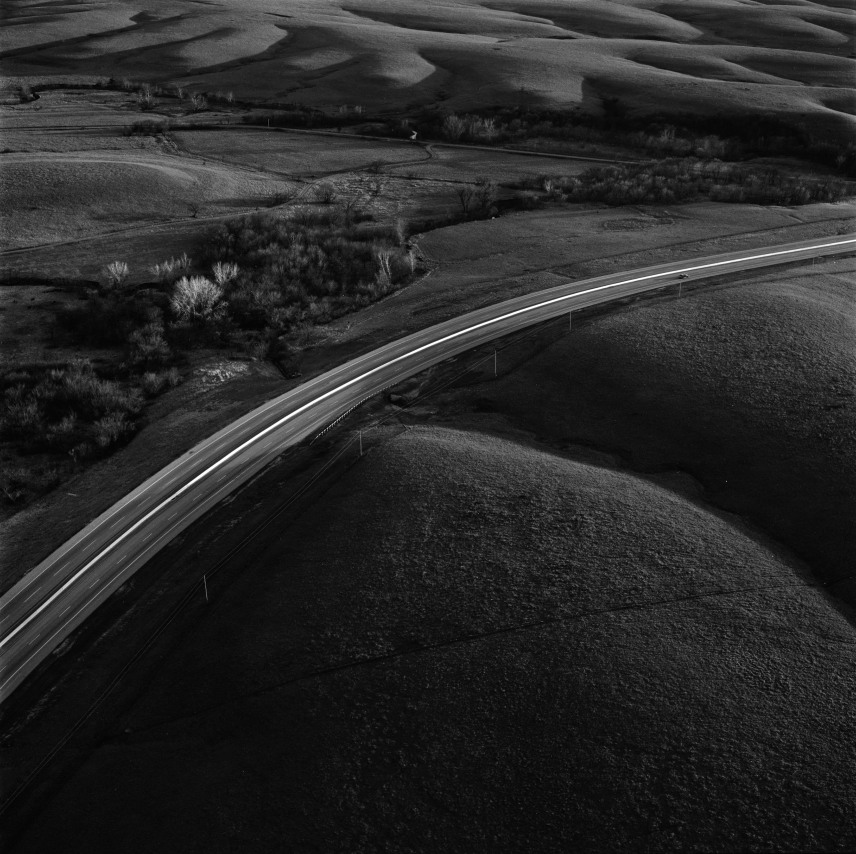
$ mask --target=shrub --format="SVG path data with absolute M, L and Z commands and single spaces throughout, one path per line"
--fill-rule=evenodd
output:
M 117 260 L 109 263 L 104 269 L 106 284 L 109 288 L 118 288 L 122 286 L 128 278 L 129 272 L 129 267 L 126 262 Z
M 333 203 L 336 197 L 336 193 L 334 187 L 328 183 L 321 183 L 316 186 L 314 192 L 315 197 L 318 202 L 329 205 Z
M 462 139 L 466 130 L 466 122 L 461 118 L 453 113 L 444 117 L 442 124 L 442 131 L 445 138 L 451 141 L 458 141 Z
M 140 386 L 144 394 L 149 397 L 154 397 L 169 389 L 176 387 L 180 382 L 180 376 L 177 368 L 170 368 L 169 370 L 158 372 L 149 371 L 143 374 L 140 379 Z
M 164 335 L 164 330 L 161 323 L 152 322 L 134 331 L 128 338 L 127 355 L 130 365 L 137 370 L 156 368 L 168 363 L 173 356 Z
M 31 482 L 31 475 L 28 469 L 21 466 L 12 466 L 3 464 L 0 468 L 0 492 L 7 503 L 15 504 L 21 502 L 26 495 L 26 491 Z
M 306 322 L 321 323 L 362 306 L 388 293 L 407 279 L 415 270 L 415 257 L 401 247 L 406 231 L 404 224 L 386 225 L 366 222 L 360 214 L 345 217 L 340 206 L 322 209 L 295 208 L 288 219 L 260 214 L 228 222 L 212 233 L 208 252 L 213 262 L 238 264 L 239 270 L 224 289 L 230 317 L 241 329 L 270 332 L 279 335 Z
M 198 323 L 205 323 L 216 319 L 223 314 L 223 289 L 217 284 L 202 276 L 184 276 L 175 283 L 171 303 L 173 311 L 180 320 Z
M 166 121 L 157 121 L 149 119 L 134 122 L 130 125 L 125 126 L 122 133 L 126 136 L 132 136 L 136 135 L 143 136 L 155 136 L 165 134 L 169 129 L 169 123 Z
M 93 436 L 95 444 L 98 448 L 105 450 L 116 444 L 133 430 L 133 426 L 121 412 L 112 412 L 96 421 L 93 425 Z
M 150 84 L 144 83 L 137 92 L 137 101 L 141 110 L 149 110 L 154 108 L 158 103 L 153 90 Z
M 174 258 L 170 260 L 155 264 L 150 268 L 150 272 L 159 282 L 170 283 L 176 278 L 176 263 Z
M 27 467 L 15 464 L 1 464 L 0 469 L 0 496 L 8 504 L 22 504 L 29 494 L 41 494 L 55 487 L 60 481 L 60 471 L 53 465 L 35 465 Z
M 21 394 L 23 387 L 18 387 L 16 399 L 6 401 L 3 414 L 0 418 L 0 435 L 7 439 L 28 438 L 37 433 L 41 426 L 42 420 L 42 414 L 37 400 L 30 397 L 25 399 Z
M 212 273 L 216 284 L 222 288 L 224 288 L 231 282 L 237 278 L 239 271 L 239 266 L 235 263 L 217 261 L 212 266 Z
M 174 282 L 176 278 L 188 272 L 192 265 L 192 262 L 186 252 L 177 258 L 173 257 L 163 262 L 155 264 L 149 268 L 151 273 L 159 281 L 163 283 L 170 283 Z
M 570 202 L 602 202 L 613 206 L 633 204 L 668 204 L 707 197 L 720 202 L 791 205 L 836 201 L 853 192 L 847 183 L 840 180 L 810 180 L 785 174 L 772 169 L 751 168 L 717 161 L 704 161 L 693 158 L 663 160 L 653 163 L 592 168 L 575 177 L 556 177 L 549 179 L 550 197 Z M 548 184 L 547 179 L 541 179 L 542 187 Z
M 84 452 L 80 445 L 92 445 L 96 431 L 95 424 L 105 418 L 121 416 L 127 426 L 123 430 L 130 430 L 133 425 L 129 417 L 140 411 L 143 402 L 140 391 L 97 376 L 91 363 L 85 360 L 77 360 L 64 367 L 55 367 L 41 371 L 41 375 L 32 377 L 29 384 L 17 384 L 6 389 L 0 429 L 4 438 L 15 440 L 21 449 L 27 451 L 50 451 L 62 453 L 68 451 L 76 459 Z
M 377 268 L 376 281 L 381 288 L 388 289 L 392 283 L 392 276 L 390 262 L 392 253 L 390 249 L 386 248 L 376 250 Z
M 473 204 L 476 194 L 476 189 L 470 185 L 465 185 L 457 189 L 456 193 L 464 216 L 468 216 L 473 206 Z

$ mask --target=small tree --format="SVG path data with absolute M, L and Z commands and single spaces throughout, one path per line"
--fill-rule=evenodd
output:
M 334 187 L 328 183 L 321 183 L 315 187 L 315 196 L 318 202 L 325 204 L 332 204 L 336 198 L 336 193 Z
M 192 110 L 196 112 L 204 111 L 208 106 L 207 98 L 202 93 L 193 93 L 190 98 Z
M 171 299 L 171 306 L 173 311 L 180 320 L 201 323 L 205 323 L 218 319 L 224 311 L 223 298 L 223 289 L 217 284 L 202 276 L 184 276 L 176 282 Z
M 106 283 L 109 288 L 114 289 L 120 288 L 124 284 L 128 277 L 129 273 L 129 267 L 126 262 L 115 260 L 106 265 L 104 270 L 106 279 Z
M 219 287 L 224 288 L 231 282 L 237 278 L 240 269 L 236 263 L 221 262 L 217 261 L 212 267 L 212 272 L 215 282 Z
M 453 113 L 445 117 L 442 124 L 442 132 L 444 137 L 451 141 L 459 141 L 463 136 L 466 130 L 466 123 L 463 118 Z
M 149 110 L 154 108 L 158 103 L 155 97 L 154 92 L 150 84 L 143 83 L 137 94 L 137 100 L 141 109 L 144 110 Z
M 170 282 L 175 278 L 176 264 L 175 259 L 171 259 L 161 263 L 157 263 L 150 267 L 150 271 L 159 282 Z
M 482 212 L 487 213 L 496 200 L 497 186 L 495 182 L 485 177 L 480 177 L 476 182 L 476 187 L 474 196 L 477 209 Z
M 352 197 L 343 199 L 342 204 L 342 209 L 344 216 L 344 221 L 346 225 L 350 225 L 361 213 L 358 197 Z
M 457 195 L 462 208 L 462 211 L 465 216 L 469 215 L 476 193 L 476 189 L 470 185 L 465 185 L 457 190 Z
M 131 333 L 128 339 L 128 358 L 133 367 L 137 369 L 148 369 L 160 367 L 168 363 L 172 355 L 168 344 L 164 337 L 164 330 L 162 325 L 158 323 L 149 323 Z
M 377 284 L 384 290 L 388 289 L 392 283 L 391 259 L 392 253 L 387 247 L 376 251 L 376 258 L 378 265 L 376 277 Z

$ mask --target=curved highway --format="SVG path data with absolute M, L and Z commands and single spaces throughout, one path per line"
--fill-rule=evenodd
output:
M 661 265 L 569 283 L 474 311 L 407 336 L 331 370 L 261 406 L 190 450 L 124 497 L 35 567 L 0 599 L 0 699 L 1 703 L 59 644 L 140 567 L 174 537 L 279 455 L 283 450 L 328 425 L 355 406 L 388 387 L 468 349 L 570 311 L 690 280 L 817 257 L 856 251 L 856 235 L 844 235 Z

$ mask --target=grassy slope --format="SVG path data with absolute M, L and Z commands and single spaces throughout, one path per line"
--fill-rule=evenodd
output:
M 853 205 L 843 203 L 794 209 L 704 204 L 657 208 L 589 210 L 576 206 L 517 215 L 441 229 L 425 235 L 419 242 L 426 255 L 441 266 L 423 281 L 358 314 L 342 318 L 314 331 L 316 349 L 308 351 L 303 373 L 308 377 L 399 336 L 474 308 L 576 278 L 677 259 L 837 233 L 842 227 L 851 229 Z M 177 455 L 187 448 L 187 435 L 166 421 L 157 435 L 157 455 L 150 455 L 145 432 L 109 464 L 97 464 L 86 477 L 95 501 L 83 514 L 79 501 L 62 489 L 3 524 L 0 553 L 0 577 L 6 585 L 62 542 L 62 535 L 79 527 L 136 483 L 129 475 L 118 476 L 125 453 L 134 456 L 130 464 L 140 481 L 155 471 L 155 462 Z M 186 229 L 172 225 L 154 241 L 150 233 L 122 239 L 111 237 L 10 258 L 25 273 L 97 277 L 105 259 L 113 257 L 136 259 L 131 275 L 142 280 L 147 265 L 191 248 L 208 225 L 190 219 Z M 16 329 L 50 328 L 44 304 L 52 295 L 44 293 L 31 310 L 9 304 L 2 327 L 13 336 Z M 52 358 L 47 341 L 30 342 L 18 352 L 10 338 L 10 358 Z M 253 405 L 253 385 L 242 396 L 238 382 L 234 391 L 244 412 Z M 212 418 L 207 432 L 213 432 L 221 414 L 206 414 L 207 406 L 198 413 L 200 419 Z M 272 392 L 266 386 L 254 400 L 259 404 Z M 201 419 L 193 435 L 201 439 L 205 429 Z M 139 467 L 148 458 L 148 469 Z
M 202 215 L 244 210 L 251 206 L 269 205 L 277 191 L 294 190 L 295 185 L 269 175 L 241 172 L 214 164 L 204 164 L 162 154 L 155 155 L 95 152 L 69 154 L 44 153 L 6 156 L 0 187 L 0 193 L 10 207 L 0 217 L 0 233 L 5 247 L 11 248 L 80 237 L 134 224 L 144 225 L 191 216 L 191 205 L 196 204 Z
M 713 4 L 702 0 L 665 4 L 641 0 L 618 0 L 609 4 L 552 0 L 503 0 L 487 4 L 469 0 L 455 0 L 435 9 L 415 0 L 399 0 L 394 4 L 370 0 L 283 0 L 274 9 L 260 0 L 206 4 L 145 0 L 123 15 L 102 6 L 45 11 L 33 0 L 10 0 L 9 54 L 3 58 L 4 70 L 10 76 L 109 75 L 180 80 L 198 88 L 234 90 L 240 95 L 331 106 L 346 104 L 390 109 L 438 102 L 455 109 L 528 100 L 565 106 L 581 104 L 597 110 L 601 96 L 619 95 L 630 109 L 750 114 L 774 112 L 845 137 L 854 127 L 852 100 L 845 91 L 852 86 L 852 16 L 832 4 L 774 6 L 754 0 Z
M 851 693 L 853 629 L 795 567 L 740 528 L 648 482 L 490 436 L 420 427 L 378 447 L 288 530 L 276 536 L 262 559 L 218 597 L 138 700 L 43 812 L 20 851 L 268 850 L 343 851 L 662 850 L 848 850 L 856 839 L 852 808 L 856 718 Z
M 563 339 L 499 383 L 480 387 L 481 406 L 507 413 L 516 424 L 560 442 L 578 442 L 617 452 L 640 469 L 676 468 L 688 471 L 703 482 L 713 502 L 749 517 L 811 562 L 825 580 L 852 572 L 856 530 L 856 367 L 854 353 L 856 302 L 852 282 L 853 260 L 823 262 L 814 276 L 806 267 L 756 275 L 740 284 L 685 296 L 682 300 L 643 304 L 599 319 Z

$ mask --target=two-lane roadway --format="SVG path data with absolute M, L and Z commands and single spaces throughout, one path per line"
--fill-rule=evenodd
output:
M 856 251 L 856 235 L 845 235 L 655 266 L 570 283 L 483 308 L 401 338 L 323 374 L 261 406 L 193 448 L 139 486 L 42 561 L 0 599 L 0 699 L 1 703 L 62 641 L 139 568 L 175 536 L 273 460 L 281 452 L 331 423 L 362 401 L 388 387 L 464 351 L 567 312 L 689 280 L 711 277 L 755 268 Z

